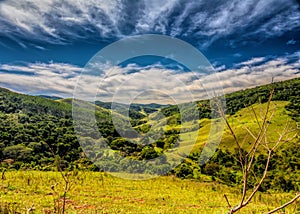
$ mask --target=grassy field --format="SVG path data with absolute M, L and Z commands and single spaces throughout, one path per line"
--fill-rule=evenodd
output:
M 242 144 L 241 146 L 245 149 L 250 148 L 248 142 L 252 142 L 253 140 L 251 136 L 248 133 L 245 127 L 249 128 L 254 133 L 258 133 L 258 125 L 255 118 L 253 111 L 254 110 L 260 120 L 265 112 L 267 104 L 255 104 L 250 107 L 245 108 L 239 111 L 235 114 L 227 117 L 229 122 L 233 128 L 239 140 Z M 284 101 L 273 101 L 270 106 L 271 112 L 276 109 L 272 119 L 268 128 L 268 138 L 270 142 L 275 142 L 278 138 L 278 131 L 282 131 L 285 126 L 287 121 L 289 121 L 291 129 L 297 128 L 296 122 L 292 120 L 290 116 L 287 113 L 285 106 L 289 103 Z M 211 126 L 211 120 L 207 119 L 203 119 L 199 121 L 201 127 L 199 131 L 198 130 L 190 132 L 183 133 L 179 136 L 182 141 L 180 145 L 182 150 L 191 150 L 194 152 L 199 150 L 206 143 L 209 133 Z M 227 127 L 226 126 L 219 147 L 223 149 L 227 149 L 233 152 L 235 144 L 233 143 L 233 139 Z M 189 124 L 183 124 L 182 127 L 185 128 L 189 126 Z M 193 139 L 198 139 L 194 145 L 193 143 Z M 299 134 L 299 130 L 296 132 Z
M 66 213 L 226 213 L 227 208 L 227 204 L 224 198 L 225 193 L 229 199 L 231 204 L 237 204 L 240 191 L 236 188 L 232 188 L 216 183 L 201 183 L 196 181 L 186 180 L 181 180 L 170 176 L 160 177 L 155 179 L 139 181 L 125 180 L 114 177 L 105 173 L 93 172 L 80 172 L 76 175 L 73 171 L 69 177 L 71 188 L 67 195 L 66 206 Z M 2 213 L 5 206 L 12 213 L 16 212 L 21 213 L 26 213 L 27 208 L 34 207 L 33 213 L 54 213 L 55 201 L 60 198 L 60 203 L 62 202 L 62 198 L 64 183 L 60 173 L 55 172 L 21 171 L 5 172 L 5 179 L 1 180 L 0 191 L 0 204 L 2 207 Z M 262 213 L 286 202 L 293 197 L 294 193 L 258 193 L 254 198 L 252 203 L 239 213 Z M 286 213 L 300 213 L 299 205 L 293 204 L 283 211 Z

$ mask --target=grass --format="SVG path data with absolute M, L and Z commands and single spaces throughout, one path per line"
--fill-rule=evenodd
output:
M 240 190 L 215 183 L 202 183 L 190 180 L 182 180 L 169 176 L 165 176 L 150 180 L 134 181 L 117 178 L 105 173 L 93 172 L 80 172 L 76 175 L 72 173 L 69 178 L 71 182 L 71 188 L 67 195 L 67 213 L 226 213 L 227 205 L 223 195 L 226 194 L 232 204 L 238 204 L 237 196 L 240 192 Z M 5 173 L 6 179 L 1 181 L 0 192 L 0 205 L 16 211 L 20 213 L 26 213 L 27 208 L 34 207 L 33 213 L 53 213 L 54 201 L 60 197 L 57 193 L 63 194 L 63 181 L 60 174 L 56 172 L 22 171 L 14 171 Z M 260 193 L 255 196 L 253 203 L 239 213 L 262 213 L 284 203 L 290 199 L 293 195 L 292 193 Z M 300 211 L 295 203 L 285 210 L 286 213 L 296 213 Z
M 248 143 L 253 141 L 253 138 L 250 136 L 245 128 L 246 127 L 255 133 L 258 129 L 257 121 L 256 120 L 252 108 L 253 108 L 257 115 L 260 121 L 266 109 L 267 103 L 263 104 L 255 104 L 249 107 L 242 109 L 232 116 L 228 116 L 228 120 L 234 129 L 239 141 L 243 143 L 242 147 L 246 150 L 249 146 Z M 196 152 L 200 150 L 205 144 L 207 142 L 211 127 L 211 119 L 202 119 L 198 121 L 200 128 L 199 130 L 195 130 L 192 128 L 198 125 L 191 122 L 187 122 L 181 125 L 173 126 L 168 126 L 164 130 L 173 129 L 177 129 L 178 131 L 187 130 L 180 133 L 180 151 L 189 151 Z M 284 107 L 290 102 L 284 101 L 272 101 L 270 107 L 271 111 L 276 108 L 276 110 L 270 124 L 268 131 L 268 137 L 270 142 L 274 141 L 279 138 L 277 132 L 283 130 L 288 120 L 291 122 L 291 127 L 296 128 L 297 126 L 296 122 L 292 120 L 287 111 Z M 220 148 L 227 149 L 232 152 L 235 148 L 235 144 L 231 135 L 226 125 L 220 144 Z M 164 118 L 158 122 L 161 124 L 165 124 L 168 118 Z M 151 120 L 146 124 L 151 124 L 154 122 Z M 153 115 L 158 114 L 154 113 Z
M 266 104 L 255 104 L 250 107 L 245 108 L 239 111 L 235 114 L 231 116 L 228 116 L 228 120 L 234 129 L 239 141 L 243 143 L 242 147 L 246 149 L 249 147 L 248 143 L 253 141 L 253 138 L 250 136 L 245 128 L 246 127 L 255 133 L 259 129 L 254 115 L 252 109 L 253 108 L 256 113 L 258 117 L 262 117 L 264 112 L 266 108 Z M 199 121 L 201 128 L 198 130 L 184 133 L 180 134 L 181 144 L 181 150 L 187 150 L 198 151 L 206 142 L 208 138 L 211 126 L 211 123 L 209 119 L 203 119 Z M 277 132 L 283 130 L 285 126 L 287 121 L 291 121 L 290 122 L 291 127 L 296 128 L 297 126 L 296 122 L 291 119 L 286 110 L 285 107 L 289 102 L 281 101 L 272 101 L 271 104 L 271 110 L 276 108 L 274 115 L 270 123 L 268 131 L 268 137 L 270 142 L 275 141 L 279 136 Z M 233 139 L 228 129 L 229 128 L 225 128 L 220 144 L 220 148 L 227 149 L 230 151 L 234 151 L 235 145 Z M 188 128 L 190 124 L 183 124 L 181 128 Z M 193 140 L 197 138 L 196 142 Z M 298 134 L 300 133 L 298 130 Z
M 120 179 L 105 173 L 93 172 L 71 172 L 69 179 L 71 183 L 71 188 L 67 195 L 67 213 L 226 213 L 229 207 L 224 197 L 225 193 L 231 204 L 234 205 L 239 203 L 238 199 L 240 194 L 240 189 L 212 182 L 201 182 L 190 180 L 182 180 L 169 176 L 165 176 L 154 179 L 138 181 Z M 54 213 L 55 202 L 62 203 L 62 198 L 64 183 L 60 173 L 56 172 L 22 171 L 5 172 L 5 179 L 0 180 L 0 207 L 5 208 L 12 213 L 26 213 L 29 207 L 34 207 L 33 213 Z M 285 193 L 269 192 L 256 194 L 249 206 L 243 209 L 240 213 L 263 213 L 276 207 L 281 205 L 290 200 L 294 195 L 293 193 Z M 211 122 L 207 119 L 203 119 L 199 121 L 201 127 L 199 131 L 188 132 L 180 134 L 181 144 L 182 151 L 189 148 L 198 151 L 205 143 L 210 130 Z M 229 121 L 235 129 L 239 139 L 245 139 L 244 144 L 247 148 L 247 131 L 243 128 L 246 126 L 255 131 L 257 125 L 251 108 L 245 108 L 238 112 L 234 115 L 229 117 Z M 284 107 L 289 102 L 272 102 L 272 106 L 276 105 L 277 109 L 270 124 L 270 133 L 268 136 L 271 141 L 277 137 L 276 131 L 284 128 L 285 123 L 289 117 Z M 225 130 L 220 146 L 223 148 L 231 150 L 234 148 L 232 138 L 227 130 Z M 300 213 L 299 202 L 290 206 L 283 211 L 286 213 Z M 267 106 L 256 104 L 252 106 L 259 116 Z M 181 128 L 187 129 L 191 128 L 196 124 L 190 123 L 185 123 Z M 197 139 L 196 143 L 191 145 L 192 139 Z M 295 123 L 290 124 L 295 127 Z

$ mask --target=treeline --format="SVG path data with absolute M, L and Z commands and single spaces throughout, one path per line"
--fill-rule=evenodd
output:
M 295 110 L 295 112 L 291 112 L 295 118 L 299 115 L 299 102 L 297 104 L 297 100 L 299 101 L 300 95 L 300 77 L 295 79 L 280 82 L 276 82 L 268 85 L 263 86 L 259 86 L 255 88 L 240 91 L 236 92 L 226 95 L 226 110 L 228 114 L 232 115 L 243 108 L 250 106 L 256 103 L 263 103 L 267 102 L 270 94 L 270 90 L 272 89 L 276 90 L 274 92 L 273 101 L 289 101 L 296 104 L 289 107 L 289 110 Z
M 200 152 L 194 153 L 188 156 L 183 163 L 176 167 L 173 172 L 177 177 L 195 179 L 203 181 L 218 181 L 218 182 L 233 186 L 242 183 L 243 179 L 238 156 L 239 156 L 238 151 L 232 152 L 225 150 L 218 149 L 211 159 L 203 165 L 199 167 Z M 272 157 L 267 176 L 265 181 L 259 190 L 264 191 L 271 189 L 281 191 L 299 191 L 300 189 L 299 175 L 300 163 L 300 146 L 299 142 L 288 147 L 282 148 L 275 153 Z M 267 154 L 258 154 L 255 158 L 252 173 L 254 173 L 257 178 L 261 178 L 265 168 L 265 164 L 267 161 Z M 254 178 L 256 177 L 251 177 L 247 184 L 251 189 L 258 182 Z
M 79 164 L 85 163 L 84 167 L 93 167 L 91 162 L 84 156 L 81 146 L 94 150 L 93 146 L 98 141 L 91 136 L 87 136 L 81 141 L 82 145 L 80 146 L 73 126 L 72 111 L 72 103 L 70 99 L 66 99 L 61 101 L 56 101 L 39 97 L 18 94 L 5 89 L 0 89 L 0 162 L 3 162 L 3 166 L 9 166 L 16 169 L 23 168 L 34 168 L 48 170 L 54 165 L 54 157 L 53 153 L 60 156 L 63 160 L 65 168 Z M 161 155 L 163 151 L 173 147 L 179 134 L 171 131 L 166 131 L 163 136 L 157 142 L 148 145 L 149 138 L 157 133 L 148 133 L 139 144 L 135 144 L 120 137 L 113 124 L 110 111 L 103 109 L 96 109 L 97 126 L 101 135 L 112 149 L 116 150 L 125 157 L 130 156 L 140 159 L 150 159 Z M 134 129 L 141 133 L 147 133 L 149 128 L 142 120 L 140 126 Z M 125 131 L 130 129 L 123 127 Z M 124 126 L 129 125 L 124 123 Z M 90 131 L 86 130 L 87 134 Z
M 17 169 L 24 169 L 53 170 L 55 166 L 55 154 L 62 158 L 62 168 L 67 169 L 100 170 L 86 157 L 79 143 L 73 125 L 71 100 L 54 101 L 50 99 L 19 94 L 0 88 L 0 157 L 1 167 Z M 111 148 L 123 156 L 132 158 L 134 160 L 146 160 L 159 157 L 168 150 L 176 147 L 179 134 L 178 130 L 171 127 L 180 124 L 179 106 L 158 106 L 154 104 L 139 107 L 135 104 L 132 108 L 131 121 L 135 130 L 145 135 L 140 143 L 133 143 L 120 137 L 113 124 L 110 111 L 100 108 L 96 108 L 97 125 L 103 139 Z M 198 165 L 200 151 L 189 155 L 184 162 L 170 172 L 181 178 L 191 178 L 206 181 L 216 180 L 231 185 L 237 184 L 242 180 L 235 152 L 218 150 L 211 160 L 203 166 Z M 299 121 L 300 109 L 300 78 L 276 83 L 226 95 L 226 101 L 227 113 L 231 115 L 244 108 L 258 102 L 265 103 L 268 99 L 271 86 L 275 89 L 274 100 L 289 101 L 286 109 L 294 120 Z M 277 152 L 272 162 L 268 179 L 261 190 L 271 187 L 286 191 L 293 190 L 299 190 L 299 165 L 300 161 L 299 144 L 296 144 Z M 157 131 L 163 136 L 149 145 L 149 141 L 156 133 L 148 133 L 150 126 L 147 122 L 147 114 L 158 110 L 168 118 L 167 122 L 171 128 Z M 198 101 L 199 118 L 211 118 L 210 101 Z M 82 142 L 83 146 L 96 157 L 105 154 L 95 152 L 94 146 L 99 141 L 88 135 Z M 262 174 L 262 166 L 266 159 L 265 155 L 258 155 L 254 171 Z M 161 168 L 154 168 L 151 172 L 158 173 L 173 166 L 162 159 Z M 117 166 L 106 161 L 105 165 L 113 166 L 115 171 L 121 170 Z M 97 105 L 109 108 L 108 104 L 97 102 Z M 130 172 L 135 172 L 135 167 L 130 165 Z M 251 185 L 256 181 L 252 181 L 247 185 Z M 191 111 L 191 117 L 195 116 Z
M 300 77 L 295 79 L 289 80 L 270 84 L 249 89 L 243 90 L 225 95 L 226 103 L 226 114 L 233 115 L 240 110 L 246 107 L 248 107 L 256 103 L 263 103 L 267 102 L 270 94 L 270 90 L 273 88 L 275 91 L 272 101 L 290 101 L 291 103 L 287 106 L 287 110 L 289 110 L 291 115 L 294 119 L 298 117 L 300 112 Z M 211 108 L 209 100 L 198 101 L 199 119 L 207 118 L 211 118 Z M 164 107 L 161 111 L 168 116 L 179 114 L 179 107 L 175 106 Z

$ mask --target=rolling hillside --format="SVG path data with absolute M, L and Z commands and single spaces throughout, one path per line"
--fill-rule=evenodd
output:
M 236 166 L 236 152 L 233 140 L 226 128 L 219 147 L 214 157 L 206 164 L 199 167 L 198 161 L 202 150 L 207 140 L 211 125 L 209 101 L 198 101 L 199 115 L 198 124 L 190 122 L 181 123 L 177 106 L 162 106 L 154 104 L 144 105 L 134 104 L 130 106 L 131 113 L 129 119 L 136 132 L 130 140 L 123 139 L 115 128 L 111 118 L 110 103 L 105 103 L 98 101 L 94 104 L 87 104 L 94 107 L 99 131 L 103 139 L 95 139 L 90 136 L 85 136 L 80 146 L 73 127 L 72 112 L 72 99 L 66 99 L 54 100 L 46 98 L 19 94 L 0 88 L 0 155 L 1 167 L 20 169 L 29 169 L 50 170 L 55 168 L 53 153 L 60 156 L 65 169 L 82 168 L 99 171 L 84 154 L 81 146 L 85 146 L 85 152 L 90 152 L 89 156 L 102 156 L 101 151 L 95 150 L 93 147 L 104 140 L 111 148 L 123 156 L 142 161 L 158 157 L 170 150 L 181 152 L 187 150 L 193 151 L 188 156 L 185 161 L 170 172 L 181 178 L 192 178 L 211 181 L 216 179 L 229 185 L 238 183 L 241 178 L 239 170 Z M 252 109 L 259 115 L 266 106 L 265 102 L 267 101 L 271 86 L 275 89 L 274 99 L 271 104 L 271 108 L 277 108 L 269 127 L 270 133 L 268 137 L 271 142 L 277 135 L 276 131 L 284 128 L 286 121 L 290 121 L 291 126 L 296 128 L 299 117 L 300 78 L 241 91 L 226 95 L 228 119 L 236 131 L 238 138 L 244 142 L 243 146 L 247 148 L 251 137 L 244 128 L 247 127 L 256 131 L 257 125 Z M 270 174 L 291 183 L 285 191 L 299 189 L 299 164 L 300 160 L 299 147 L 299 137 L 295 140 L 280 147 Z M 269 185 L 277 186 L 279 180 L 274 179 L 269 181 Z M 149 144 L 149 140 L 159 133 L 161 133 L 160 137 Z M 120 121 L 127 120 L 123 114 L 117 114 Z M 257 153 L 262 163 L 266 158 L 263 154 Z M 171 167 L 170 163 L 168 162 L 161 163 L 161 167 Z M 286 169 L 290 170 L 289 175 L 281 175 Z M 195 144 L 191 144 L 191 139 L 197 139 Z M 167 124 L 162 130 L 160 124 Z M 185 130 L 181 134 L 179 130 Z M 134 165 L 131 170 L 135 170 Z

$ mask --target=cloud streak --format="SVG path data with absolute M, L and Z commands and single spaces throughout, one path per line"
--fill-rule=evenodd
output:
M 149 33 L 157 33 L 169 35 L 181 38 L 197 39 L 198 43 L 203 47 L 207 47 L 216 40 L 230 36 L 237 40 L 262 40 L 279 36 L 289 31 L 300 28 L 299 18 L 300 20 L 299 6 L 295 0 L 246 0 L 242 1 L 238 0 L 226 1 L 219 0 L 215 1 L 159 0 L 144 0 L 140 1 L 118 0 L 67 0 L 63 1 L 55 0 L 26 0 L 22 1 L 16 0 L 0 1 L 0 36 L 8 38 L 17 42 L 22 46 L 26 47 L 26 41 L 56 44 L 62 44 L 80 40 L 88 41 L 93 40 L 112 40 L 130 35 Z
M 61 63 L 56 63 L 51 62 L 47 63 L 32 63 L 25 65 L 18 65 L 4 64 L 0 65 L 0 84 L 2 87 L 6 87 L 19 92 L 36 95 L 40 94 L 51 95 L 66 97 L 71 97 L 73 92 L 76 81 L 82 70 L 82 68 L 73 65 Z
M 217 73 L 218 79 L 213 75 L 209 74 L 196 79 L 194 73 L 163 68 L 161 65 L 157 65 L 142 67 L 134 64 L 130 64 L 125 67 L 114 66 L 106 69 L 105 76 L 88 75 L 87 73 L 82 73 L 83 68 L 68 64 L 50 62 L 48 63 L 33 63 L 25 65 L 16 65 L 4 64 L 0 65 L 0 86 L 9 88 L 23 93 L 52 95 L 66 97 L 73 97 L 73 93 L 76 86 L 83 90 L 86 95 L 83 99 L 94 100 L 95 90 L 99 91 L 97 99 L 105 101 L 131 102 L 140 96 L 135 102 L 145 102 L 172 103 L 172 99 L 181 102 L 210 98 L 208 93 L 216 89 L 217 84 L 227 93 L 270 83 L 272 80 L 279 81 L 300 77 L 300 70 L 299 52 L 292 53 L 294 54 L 271 59 L 262 58 L 258 57 L 242 63 L 236 68 L 227 69 L 224 67 Z M 78 77 L 82 78 L 81 85 L 77 85 Z M 136 72 L 131 72 L 133 68 Z
M 238 63 L 237 66 L 250 66 L 258 64 L 263 62 L 267 59 L 264 57 L 255 57 L 257 58 L 253 58 L 244 62 Z
M 242 90 L 246 88 L 250 88 L 271 83 L 274 78 L 274 82 L 282 81 L 298 77 L 300 77 L 299 68 L 300 70 L 300 64 L 299 57 L 297 61 L 288 64 L 288 57 L 281 57 L 270 60 L 258 65 L 249 65 L 248 61 L 242 67 L 234 69 L 229 69 L 219 73 L 218 74 L 221 84 L 226 94 L 235 91 Z M 213 86 L 215 84 L 212 80 L 208 85 Z M 256 61 L 260 61 L 258 57 Z M 252 60 L 255 61 L 255 58 Z

